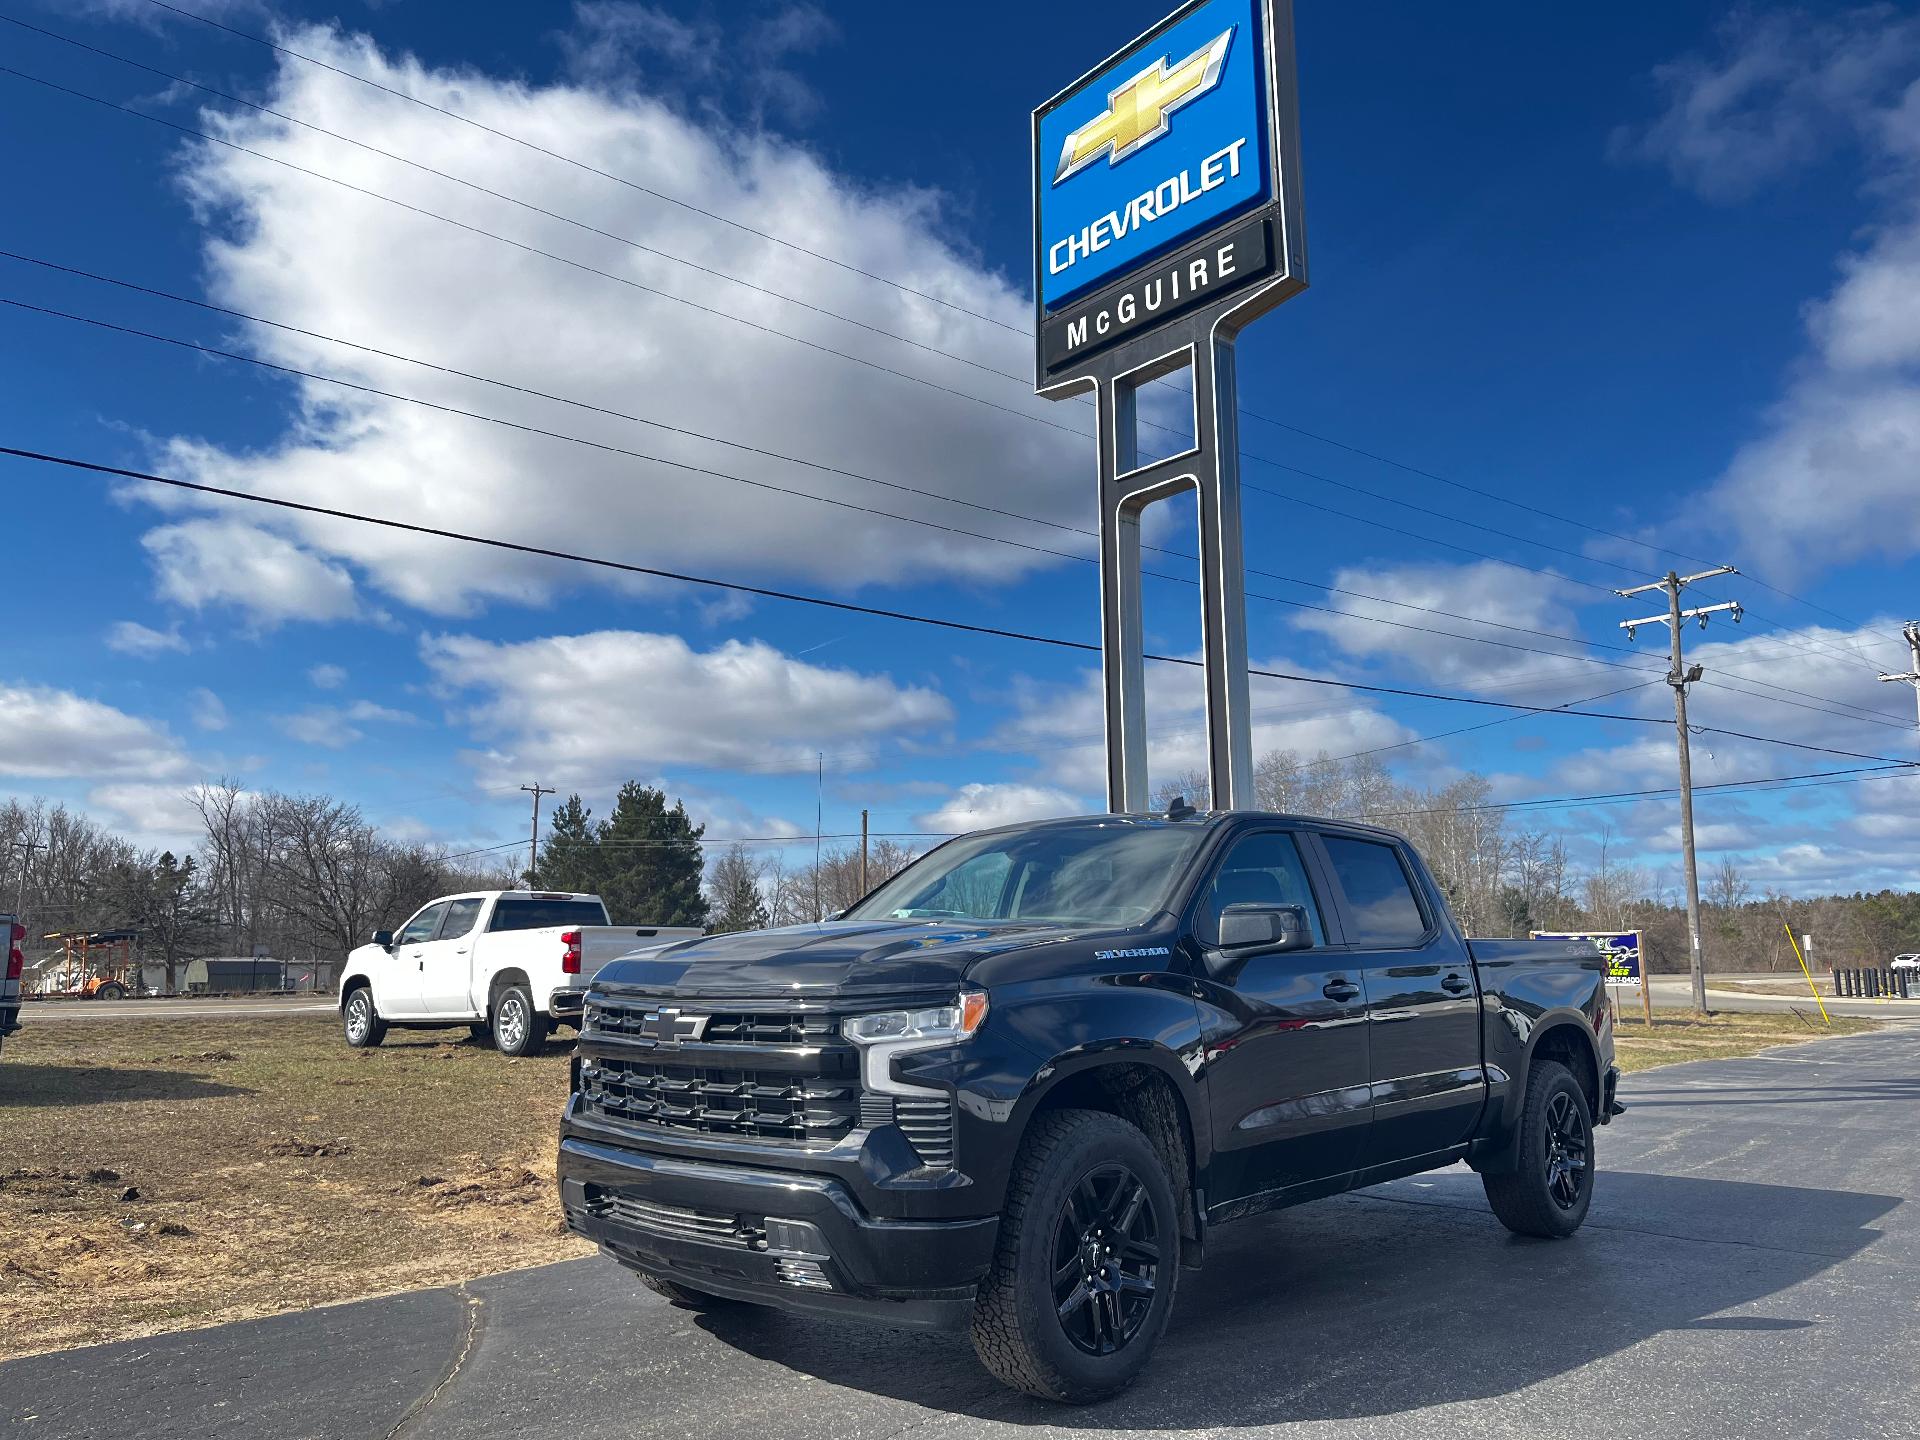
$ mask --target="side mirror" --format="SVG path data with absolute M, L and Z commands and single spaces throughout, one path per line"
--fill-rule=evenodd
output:
M 389 951 L 393 948 L 393 934 L 390 930 L 382 929 L 374 932 L 370 942 Z
M 1211 966 L 1216 980 L 1225 980 L 1247 960 L 1259 954 L 1281 953 L 1311 948 L 1314 943 L 1304 908 L 1298 905 L 1272 905 L 1241 903 L 1226 906 L 1220 916 L 1218 945 L 1221 956 L 1220 962 Z

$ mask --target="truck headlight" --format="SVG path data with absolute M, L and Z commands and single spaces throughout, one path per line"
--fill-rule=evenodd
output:
M 848 1018 L 842 1022 L 842 1033 L 862 1049 L 865 1084 L 869 1090 L 894 1094 L 927 1094 L 927 1087 L 907 1085 L 893 1078 L 890 1062 L 898 1055 L 942 1047 L 968 1039 L 981 1027 L 988 1013 L 988 995 L 981 991 L 963 991 L 952 1005 L 923 1009 L 880 1012 Z

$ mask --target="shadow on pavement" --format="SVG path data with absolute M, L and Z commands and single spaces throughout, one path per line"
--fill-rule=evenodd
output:
M 1879 1237 L 1871 1226 L 1901 1203 L 1898 1197 L 1653 1174 L 1607 1173 L 1588 1228 L 1567 1242 L 1511 1238 L 1484 1209 L 1477 1176 L 1443 1171 L 1414 1192 L 1390 1186 L 1223 1228 L 1210 1241 L 1205 1271 L 1184 1273 L 1172 1323 L 1151 1366 L 1133 1390 L 1105 1404 L 1073 1411 L 1005 1392 L 978 1366 L 964 1337 L 880 1331 L 743 1307 L 701 1315 L 698 1325 L 746 1353 L 830 1383 L 939 1410 L 1009 1423 L 1093 1430 L 1197 1429 L 1393 1415 L 1429 1406 L 1512 1394 L 1663 1333 L 1690 1330 L 1790 1330 L 1818 1325 L 1814 1317 L 1720 1315 L 1782 1293 L 1867 1248 Z M 1791 1234 L 1791 1249 L 1750 1238 Z
M 254 1093 L 246 1088 L 221 1083 L 197 1074 L 182 1071 L 61 1064 L 17 1063 L 0 1063 L 0 1107 L 61 1107 L 148 1100 L 196 1100 Z

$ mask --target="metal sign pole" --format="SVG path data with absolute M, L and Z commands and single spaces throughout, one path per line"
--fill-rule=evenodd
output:
M 1299 176 L 1291 0 L 1190 0 L 1033 113 L 1037 393 L 1055 399 L 1092 393 L 1096 403 L 1103 662 L 1108 804 L 1117 813 L 1144 811 L 1149 801 L 1140 522 L 1148 505 L 1192 489 L 1198 499 L 1207 764 L 1212 808 L 1245 808 L 1255 802 L 1238 442 L 1235 340 L 1242 326 L 1306 287 L 1306 260 Z M 1192 445 L 1183 453 L 1141 464 L 1138 439 L 1140 386 L 1185 370 L 1192 376 Z

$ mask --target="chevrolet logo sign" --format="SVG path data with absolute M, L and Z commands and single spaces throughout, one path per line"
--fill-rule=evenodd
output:
M 1170 68 L 1165 56 L 1109 92 L 1107 110 L 1067 135 L 1053 184 L 1057 185 L 1105 155 L 1114 166 L 1169 131 L 1169 114 L 1212 90 L 1218 84 L 1234 32 L 1231 28 Z
M 709 1017 L 702 1015 L 685 1015 L 678 1009 L 665 1007 L 643 1013 L 639 1030 L 641 1036 L 661 1044 L 677 1044 L 688 1041 L 699 1041 L 703 1036 Z

